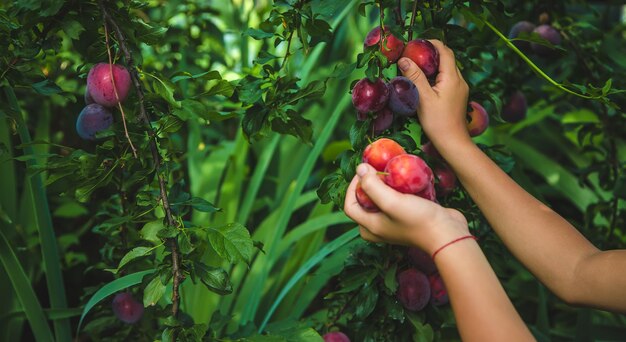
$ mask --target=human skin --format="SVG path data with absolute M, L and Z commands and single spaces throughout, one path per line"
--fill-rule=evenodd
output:
M 626 309 L 626 297 L 623 292 L 626 287 L 626 272 L 615 272 L 626 268 L 626 250 L 615 250 L 601 251 L 592 244 L 568 221 L 531 195 L 516 183 L 479 149 L 471 139 L 465 126 L 468 87 L 456 66 L 453 52 L 438 41 L 432 41 L 441 54 L 441 65 L 436 84 L 431 88 L 426 78 L 416 65 L 408 60 L 400 59 L 399 66 L 405 64 L 402 73 L 416 84 L 421 98 L 417 114 L 424 131 L 435 147 L 457 175 L 458 179 L 480 209 L 494 230 L 515 256 L 543 283 L 554 293 L 567 303 L 624 313 Z
M 431 255 L 444 244 L 469 234 L 467 222 L 461 213 L 453 209 L 445 208 L 436 203 L 411 194 L 400 193 L 385 184 L 377 175 L 375 169 L 368 164 L 361 164 L 357 169 L 357 174 L 348 187 L 343 211 L 352 219 L 359 224 L 361 237 L 371 242 L 382 242 L 419 247 Z M 446 286 L 461 338 L 465 341 L 530 341 L 534 339 L 510 301 L 477 243 L 471 239 L 464 239 L 446 247 L 437 254 L 434 261 Z M 357 202 L 355 196 L 355 188 L 358 181 L 364 190 L 381 211 L 377 213 L 366 212 Z

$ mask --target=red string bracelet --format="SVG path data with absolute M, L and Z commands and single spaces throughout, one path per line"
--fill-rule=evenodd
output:
M 466 235 L 468 236 L 463 236 L 455 239 L 445 244 L 436 250 L 432 255 L 432 259 L 434 260 L 435 256 L 442 250 L 450 245 L 462 240 L 469 239 L 477 240 L 477 238 L 475 236 L 471 235 Z

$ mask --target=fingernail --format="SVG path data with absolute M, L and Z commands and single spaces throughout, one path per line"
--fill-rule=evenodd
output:
M 410 63 L 404 58 L 403 58 L 399 60 L 398 63 L 399 68 L 403 71 L 405 71 L 410 67 Z
M 367 166 L 363 164 L 360 164 L 357 168 L 356 170 L 357 174 L 361 177 L 365 176 L 367 174 L 368 170 Z

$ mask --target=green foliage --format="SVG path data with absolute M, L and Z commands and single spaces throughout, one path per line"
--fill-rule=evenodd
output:
M 624 248 L 626 215 L 625 78 L 624 24 L 618 22 L 616 6 L 565 1 L 417 1 L 343 1 L 327 0 L 242 1 L 16 1 L 0 5 L 0 39 L 7 48 L 0 50 L 0 232 L 4 244 L 0 286 L 6 304 L 0 311 L 0 340 L 35 339 L 69 341 L 76 330 L 78 339 L 129 340 L 320 341 L 323 333 L 340 328 L 357 341 L 392 340 L 452 340 L 458 338 L 450 306 L 428 306 L 424 312 L 406 312 L 395 299 L 396 272 L 408 266 L 403 248 L 364 243 L 341 211 L 347 187 L 367 143 L 373 139 L 371 120 L 357 121 L 349 103 L 351 83 L 363 77 L 389 79 L 398 73 L 376 46 L 363 50 L 362 40 L 373 27 L 383 24 L 397 37 L 439 38 L 453 49 L 473 99 L 487 107 L 493 125 L 475 141 L 523 187 L 562 214 L 601 248 Z M 568 308 L 546 290 L 504 250 L 462 187 L 441 202 L 462 210 L 519 311 L 539 340 L 616 339 L 624 335 L 624 319 L 603 312 Z M 136 81 L 121 109 L 113 107 L 116 122 L 93 142 L 80 141 L 73 124 L 83 105 L 86 75 L 92 65 L 109 60 L 108 50 L 114 62 L 128 67 Z M 565 38 L 552 59 L 518 50 L 505 34 L 516 20 L 535 20 L 544 10 Z M 112 313 L 109 299 L 118 291 L 129 291 L 146 306 L 144 318 L 134 326 L 121 323 Z M 423 155 L 420 147 L 427 139 L 414 118 L 402 118 L 383 134 L 400 142 L 408 151 Z M 522 89 L 530 102 L 527 118 L 513 125 L 500 119 L 507 93 Z M 515 39 L 550 45 L 534 33 Z

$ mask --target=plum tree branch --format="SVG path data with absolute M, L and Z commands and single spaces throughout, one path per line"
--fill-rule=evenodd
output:
M 535 64 L 522 52 L 512 43 L 512 41 L 505 36 L 487 20 L 481 17 L 482 22 L 494 32 L 499 38 L 503 40 L 505 44 L 523 59 L 531 68 L 535 72 L 551 84 L 560 89 L 570 94 L 586 99 L 600 99 L 604 97 L 603 95 L 592 96 L 583 94 L 577 92 L 567 88 L 560 83 L 557 82 L 549 76 Z
M 154 163 L 155 172 L 156 172 L 159 184 L 161 202 L 164 210 L 168 226 L 175 227 L 178 225 L 172 213 L 167 194 L 166 180 L 160 169 L 162 163 L 162 159 L 158 149 L 157 137 L 146 109 L 143 89 L 130 51 L 126 43 L 125 35 L 114 19 L 109 14 L 102 0 L 99 0 L 98 3 L 105 21 L 110 24 L 114 32 L 120 48 L 123 52 L 132 81 L 137 94 L 139 106 L 139 118 L 146 127 L 149 137 L 149 144 Z M 181 265 L 181 257 L 176 240 L 170 237 L 167 242 L 171 250 L 173 283 L 172 300 L 172 307 L 171 312 L 174 317 L 178 316 L 180 304 L 180 297 L 179 288 L 184 278 L 182 274 Z

